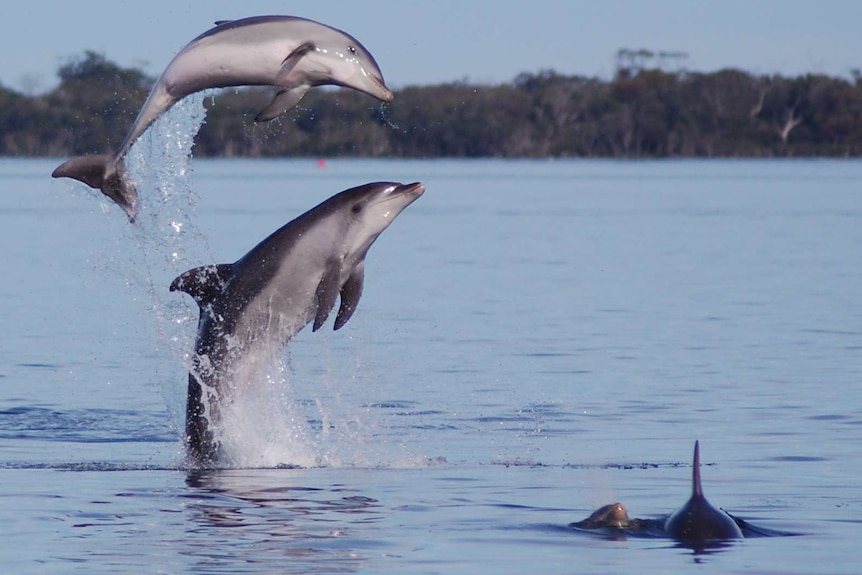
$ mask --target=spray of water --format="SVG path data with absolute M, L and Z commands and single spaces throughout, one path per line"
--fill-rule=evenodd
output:
M 267 353 L 262 351 L 245 357 L 231 381 L 223 382 L 229 389 L 222 390 L 224 399 L 219 406 L 220 418 L 215 437 L 221 446 L 223 460 L 219 464 L 227 467 L 248 468 L 268 468 L 286 465 L 310 467 L 322 464 L 313 450 L 310 431 L 305 415 L 296 400 L 285 364 L 278 353 Z
M 138 288 L 143 287 L 147 293 L 160 353 L 166 351 L 186 363 L 191 362 L 188 353 L 193 347 L 198 313 L 194 303 L 173 296 L 167 288 L 173 278 L 189 268 L 212 261 L 207 239 L 194 225 L 197 196 L 192 185 L 191 155 L 194 138 L 205 119 L 204 94 L 193 94 L 179 102 L 153 124 L 131 148 L 125 159 L 126 167 L 137 188 L 139 196 L 139 214 L 134 226 L 125 225 L 121 246 L 136 245 L 139 250 L 126 250 L 128 256 L 123 272 Z M 155 362 L 159 367 L 155 377 L 177 430 L 184 430 L 185 386 L 177 386 L 175 370 L 162 374 L 163 362 Z

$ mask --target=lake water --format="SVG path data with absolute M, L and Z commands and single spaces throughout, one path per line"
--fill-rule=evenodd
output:
M 136 169 L 170 173 L 143 186 L 140 223 L 131 226 L 118 208 L 82 186 L 49 178 L 59 160 L 0 160 L 0 238 L 4 262 L 0 290 L 0 563 L 4 573 L 682 573 L 859 573 L 862 508 L 862 161 L 433 161 L 297 160 L 152 162 Z M 181 440 L 188 354 L 193 343 L 197 311 L 190 297 L 166 290 L 174 276 L 196 265 L 234 261 L 280 226 L 340 190 L 374 180 L 423 181 L 428 189 L 379 239 L 368 255 L 365 292 L 355 315 L 343 330 L 303 331 L 286 349 L 284 375 L 270 383 L 248 437 L 246 468 L 201 472 L 185 470 Z M 762 527 L 801 533 L 796 537 L 746 539 L 706 554 L 661 539 L 608 540 L 566 528 L 603 504 L 621 500 L 635 517 L 654 517 L 676 510 L 689 496 L 693 440 L 700 439 L 706 496 L 715 504 Z

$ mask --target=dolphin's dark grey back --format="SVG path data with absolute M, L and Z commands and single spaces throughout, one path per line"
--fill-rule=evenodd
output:
M 668 535 L 686 543 L 701 544 L 707 542 L 743 538 L 743 534 L 736 522 L 726 513 L 712 506 L 704 496 L 701 480 L 699 450 L 699 442 L 696 440 L 694 448 L 692 478 L 692 494 L 688 501 L 678 510 L 668 517 L 665 523 L 665 529 Z

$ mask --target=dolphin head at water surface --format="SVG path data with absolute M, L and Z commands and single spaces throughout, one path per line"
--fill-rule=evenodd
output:
M 595 511 L 586 519 L 576 523 L 571 524 L 572 527 L 583 529 L 619 528 L 620 529 L 627 527 L 630 521 L 627 510 L 623 504 L 616 502 L 601 507 Z

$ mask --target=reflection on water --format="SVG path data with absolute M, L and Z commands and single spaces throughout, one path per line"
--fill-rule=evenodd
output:
M 284 470 L 198 470 L 188 472 L 186 483 L 190 489 L 184 496 L 188 527 L 189 540 L 199 541 L 201 545 L 187 548 L 186 552 L 198 558 L 201 566 L 242 553 L 252 555 L 260 562 L 274 564 L 279 556 L 290 561 L 283 566 L 284 572 L 310 572 L 355 571 L 367 567 L 367 548 L 375 545 L 356 537 L 355 530 L 380 521 L 383 513 L 379 501 L 346 486 L 337 485 L 324 488 L 303 486 L 298 483 L 307 477 Z

